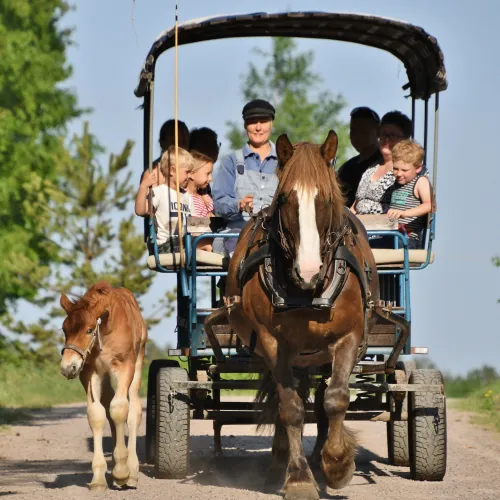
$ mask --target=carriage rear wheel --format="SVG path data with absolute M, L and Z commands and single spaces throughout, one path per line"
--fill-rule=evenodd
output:
M 188 470 L 189 437 L 190 415 L 190 403 L 187 389 L 177 389 L 174 381 L 188 381 L 188 374 L 185 369 L 177 367 L 161 367 L 157 374 L 156 400 L 157 404 L 156 419 L 156 435 L 155 468 L 157 476 L 163 478 L 185 478 Z
M 443 479 L 446 472 L 447 448 L 446 401 L 444 394 L 427 392 L 416 392 L 410 393 L 409 401 L 408 425 L 409 437 L 410 465 L 411 477 L 416 480 L 429 481 L 439 481 Z M 411 372 L 409 384 L 443 384 L 443 377 L 439 370 L 422 369 Z
M 147 399 L 146 418 L 145 454 L 146 458 L 145 459 L 146 463 L 155 464 L 156 431 L 156 396 L 157 376 L 158 370 L 162 367 L 179 367 L 178 361 L 159 359 L 151 362 L 148 373 Z
M 408 425 L 407 421 L 388 421 L 387 426 L 388 460 L 390 465 L 409 467 L 410 463 L 409 454 L 408 431 Z M 395 367 L 404 377 L 398 377 L 394 376 L 390 382 L 403 383 L 407 383 L 411 372 L 416 369 L 415 361 L 399 361 Z M 388 392 L 387 397 L 390 411 L 394 411 L 397 403 L 394 399 L 392 393 Z M 402 402 L 402 412 L 407 412 L 408 404 L 408 398 L 407 394 Z

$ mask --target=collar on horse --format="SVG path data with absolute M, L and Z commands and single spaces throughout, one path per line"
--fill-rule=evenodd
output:
M 101 318 L 99 317 L 97 321 L 96 325 L 92 333 L 92 337 L 86 348 L 83 350 L 79 347 L 73 344 L 65 344 L 61 351 L 61 356 L 66 348 L 74 351 L 81 355 L 83 359 L 83 363 L 85 363 L 86 358 L 93 348 L 97 339 L 99 351 L 102 351 L 102 345 L 101 341 L 100 332 Z
M 333 232 L 330 227 L 323 246 L 323 259 L 319 277 L 320 286 L 324 282 L 329 271 L 331 275 L 328 284 L 317 297 L 304 295 L 296 297 L 287 294 L 286 285 L 279 278 L 277 261 L 283 256 L 291 258 L 291 252 L 283 234 L 279 212 L 277 217 L 270 216 L 274 211 L 270 209 L 261 212 L 256 216 L 249 240 L 245 257 L 241 262 L 239 268 L 239 282 L 241 290 L 249 276 L 258 268 L 261 279 L 274 307 L 282 311 L 292 308 L 331 308 L 346 283 L 350 271 L 354 272 L 360 282 L 365 306 L 368 302 L 370 295 L 368 283 L 370 280 L 369 269 L 365 262 L 363 270 L 346 244 L 349 234 L 356 238 L 358 231 L 347 210 L 344 214 L 342 226 L 338 232 Z M 256 235 L 261 227 L 263 233 L 262 238 L 255 242 Z M 255 246 L 259 247 L 251 252 Z

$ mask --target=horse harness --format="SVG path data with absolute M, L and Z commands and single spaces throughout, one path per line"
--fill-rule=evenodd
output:
M 65 349 L 73 350 L 82 356 L 83 360 L 83 364 L 85 364 L 86 358 L 93 348 L 97 339 L 99 351 L 102 351 L 102 346 L 100 332 L 101 319 L 100 316 L 97 320 L 96 326 L 92 333 L 92 337 L 87 347 L 83 350 L 79 347 L 73 344 L 65 344 L 61 351 L 61 356 Z
M 341 228 L 337 233 L 329 230 L 323 246 L 323 260 L 318 280 L 320 285 L 324 283 L 329 270 L 331 278 L 319 297 L 295 297 L 288 294 L 286 289 L 279 280 L 277 271 L 278 247 L 286 256 L 292 256 L 282 230 L 280 215 L 275 228 L 269 215 L 272 210 L 262 210 L 254 219 L 254 224 L 248 241 L 246 253 L 239 266 L 238 278 L 240 291 L 257 267 L 261 282 L 276 312 L 283 312 L 291 309 L 302 308 L 325 310 L 331 309 L 346 284 L 350 271 L 355 274 L 360 284 L 364 314 L 364 330 L 357 357 L 358 361 L 364 356 L 367 348 L 369 322 L 374 306 L 369 287 L 371 280 L 371 269 L 364 259 L 362 267 L 347 245 L 347 240 L 352 238 L 356 245 L 358 230 L 351 218 L 348 209 L 345 209 Z M 241 302 L 241 296 L 224 297 L 226 309 L 228 313 Z M 256 333 L 252 332 L 250 344 L 250 354 L 254 351 L 256 343 Z M 259 240 L 255 241 L 258 232 L 261 227 L 263 234 Z M 251 252 L 255 246 L 259 247 Z

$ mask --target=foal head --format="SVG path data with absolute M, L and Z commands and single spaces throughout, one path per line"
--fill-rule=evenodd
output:
M 98 283 L 90 288 L 83 297 L 73 303 L 65 294 L 61 295 L 60 304 L 67 314 L 63 324 L 63 331 L 65 335 L 65 344 L 62 350 L 62 358 L 60 366 L 61 372 L 67 379 L 72 379 L 78 376 L 84 366 L 87 356 L 101 339 L 98 338 L 100 329 L 104 327 L 110 313 L 106 310 L 107 302 L 106 296 L 111 287 L 106 283 Z
M 282 235 L 288 247 L 289 257 L 293 260 L 292 276 L 296 284 L 304 290 L 314 290 L 319 283 L 320 272 L 334 234 L 341 227 L 344 210 L 344 200 L 336 180 L 336 176 L 332 163 L 336 156 L 338 141 L 335 131 L 330 131 L 326 140 L 321 146 L 308 143 L 298 143 L 293 147 L 285 133 L 277 139 L 277 152 L 279 164 L 278 175 L 280 181 L 277 194 L 277 209 L 279 213 Z

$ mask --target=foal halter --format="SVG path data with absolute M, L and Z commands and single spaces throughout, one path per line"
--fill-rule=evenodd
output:
M 73 344 L 65 344 L 61 351 L 61 356 L 65 349 L 73 350 L 82 356 L 83 363 L 85 363 L 86 358 L 93 348 L 95 344 L 96 340 L 98 341 L 99 351 L 102 351 L 102 347 L 100 333 L 101 318 L 99 317 L 97 320 L 96 326 L 92 333 L 92 337 L 87 347 L 83 350 L 79 347 Z

